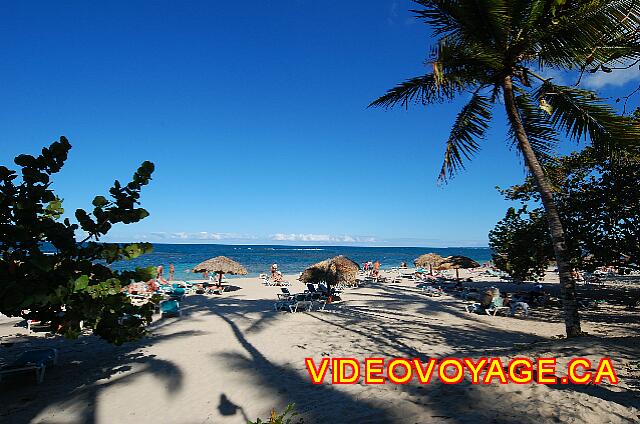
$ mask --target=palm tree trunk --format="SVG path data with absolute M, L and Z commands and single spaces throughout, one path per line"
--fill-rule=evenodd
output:
M 567 338 L 582 335 L 575 289 L 575 281 L 573 280 L 564 233 L 556 205 L 553 199 L 551 187 L 537 158 L 530 144 L 516 106 L 511 77 L 507 75 L 503 82 L 504 96 L 506 112 L 517 139 L 519 147 L 523 155 L 528 168 L 535 180 L 546 213 L 559 273 L 561 296 L 564 314 Z

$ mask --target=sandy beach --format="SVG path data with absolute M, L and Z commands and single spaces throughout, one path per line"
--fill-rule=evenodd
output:
M 533 310 L 530 318 L 476 315 L 462 310 L 466 302 L 452 296 L 428 297 L 410 281 L 393 282 L 387 272 L 388 280 L 345 291 L 342 301 L 319 311 L 291 313 L 274 311 L 273 306 L 279 287 L 262 286 L 256 277 L 230 280 L 236 289 L 220 296 L 190 295 L 184 300 L 182 317 L 159 319 L 152 324 L 150 337 L 117 348 L 91 335 L 72 340 L 38 334 L 29 336 L 25 328 L 15 326 L 17 319 L 0 318 L 0 359 L 8 362 L 26 348 L 49 346 L 60 349 L 59 366 L 48 369 L 44 382 L 38 386 L 30 375 L 6 379 L 1 384 L 0 422 L 6 423 L 239 423 L 267 417 L 272 409 L 280 411 L 293 402 L 304 423 L 427 423 L 523 422 L 608 423 L 638 422 L 640 418 L 640 325 L 637 314 L 609 304 L 583 313 L 583 328 L 590 336 L 569 340 L 556 337 L 565 333 L 559 310 Z M 324 357 L 447 358 L 497 356 L 506 361 L 518 356 L 534 357 L 557 356 L 559 365 L 578 355 L 592 358 L 611 357 L 621 382 L 617 385 L 574 385 L 511 384 L 471 385 L 468 380 L 456 385 L 433 384 L 381 385 L 312 385 L 303 360 L 308 356 L 319 362 Z M 614 291 L 639 282 L 609 281 L 604 290 Z M 507 284 L 489 280 L 469 283 L 481 287 L 493 284 L 508 291 Z M 302 291 L 303 285 L 288 275 L 292 292 Z

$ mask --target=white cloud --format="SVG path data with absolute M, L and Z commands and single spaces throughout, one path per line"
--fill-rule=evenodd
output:
M 180 240 L 184 241 L 188 240 L 201 241 L 238 240 L 250 240 L 255 239 L 255 237 L 241 234 L 231 233 L 222 233 L 201 231 L 203 232 L 154 232 L 149 234 L 151 238 L 163 240 Z
M 274 241 L 303 242 L 322 242 L 324 243 L 329 242 L 352 243 L 371 243 L 380 241 L 374 237 L 366 236 L 338 235 L 320 234 L 298 234 L 290 233 L 292 234 L 277 233 L 270 236 L 270 239 Z
M 600 89 L 608 86 L 615 87 L 619 87 L 633 81 L 640 81 L 640 71 L 637 64 L 627 69 L 615 69 L 611 72 L 607 73 L 600 71 L 594 74 L 588 74 L 584 82 L 585 87 L 592 89 Z M 625 66 L 632 65 L 630 63 Z
M 223 244 L 266 244 L 289 245 L 354 245 L 377 246 L 410 246 L 443 247 L 464 247 L 487 246 L 486 238 L 482 240 L 462 239 L 446 240 L 422 237 L 397 237 L 381 238 L 374 236 L 363 236 L 347 234 L 284 233 L 276 233 L 267 236 L 235 233 L 213 232 L 186 232 L 159 232 L 111 235 L 102 240 L 106 242 L 121 242 L 142 241 L 155 243 L 196 244 L 216 243 Z

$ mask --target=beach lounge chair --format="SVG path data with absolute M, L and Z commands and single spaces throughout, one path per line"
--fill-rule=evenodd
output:
M 280 288 L 284 293 L 278 293 L 279 300 L 274 303 L 274 310 L 279 311 L 283 310 L 290 311 L 289 305 L 296 302 L 296 300 L 298 297 L 301 301 L 306 300 L 306 294 L 298 294 L 294 295 L 290 293 L 288 289 L 284 288 Z M 288 294 L 288 297 L 285 293 L 285 289 Z
M 50 331 L 51 329 L 50 323 L 36 320 L 25 319 L 26 326 L 29 333 L 38 331 L 38 332 L 45 331 Z
M 469 305 L 466 308 L 468 312 L 484 313 L 495 316 L 499 313 L 508 311 L 510 308 L 504 305 L 504 301 L 498 288 L 493 287 L 486 290 L 480 297 L 480 302 Z
M 485 309 L 486 314 L 495 316 L 495 315 L 508 311 L 512 310 L 511 309 L 510 307 L 504 306 L 502 297 L 498 297 L 493 299 L 489 307 Z
M 131 321 L 142 321 L 142 316 L 138 314 L 129 314 L 125 313 L 120 317 L 118 319 L 118 324 L 121 325 L 125 325 L 129 323 Z
M 228 286 L 226 285 L 221 285 L 215 284 L 217 285 L 209 285 L 206 291 L 206 293 L 220 295 L 225 292 Z
M 307 311 L 311 311 L 312 309 L 312 305 L 313 305 L 312 301 L 305 300 L 303 301 L 297 301 L 293 303 L 289 304 L 289 308 L 292 313 L 299 311 L 297 310 Z
M 290 299 L 284 299 L 286 300 L 281 300 L 274 303 L 274 309 L 275 311 L 288 310 L 288 304 L 292 302 L 291 301 Z
M 441 290 L 438 289 L 428 284 L 419 284 L 418 287 L 419 288 L 427 295 L 433 297 L 438 297 L 442 294 Z
M 343 292 L 336 287 L 332 287 L 330 294 L 328 289 L 323 283 L 319 283 L 318 285 L 318 289 L 317 290 L 321 293 L 325 295 L 330 295 L 328 294 L 336 295 L 341 293 Z
M 308 288 L 307 292 L 310 296 L 311 300 L 317 300 L 321 299 L 324 295 L 324 294 L 316 289 L 313 284 L 309 283 L 308 282 L 307 287 Z
M 288 311 L 292 313 L 296 312 L 300 310 L 310 311 L 313 304 L 311 300 L 307 300 L 307 294 L 297 294 L 288 300 L 278 301 L 274 306 L 275 310 L 283 310 Z
M 162 294 L 166 294 L 172 291 L 172 287 L 168 285 L 163 285 L 160 285 L 156 291 L 157 292 Z
M 286 306 L 290 312 L 294 313 L 300 310 L 305 311 L 311 311 L 313 303 L 309 298 L 307 294 L 296 294 L 292 301 L 288 302 Z
M 289 289 L 285 287 L 281 287 L 281 293 L 277 293 L 278 299 L 281 300 L 285 300 L 289 299 L 293 296 Z
M 510 308 L 510 314 L 511 316 L 515 316 L 517 311 L 521 310 L 525 317 L 529 317 L 529 307 L 528 303 L 521 301 L 513 302 L 512 300 Z
M 174 299 L 164 301 L 160 302 L 160 311 L 162 317 L 176 317 L 181 316 L 181 312 L 179 302 Z
M 328 310 L 325 309 L 328 302 L 328 299 L 323 299 L 319 301 L 319 303 L 321 306 L 317 308 L 317 311 L 323 312 Z
M 492 304 L 488 307 L 483 307 L 481 303 L 477 302 L 473 303 L 465 306 L 465 310 L 468 312 L 479 313 L 479 314 L 486 313 L 487 315 L 494 316 L 502 312 L 510 311 L 510 308 L 505 306 L 497 306 Z
M 471 312 L 478 313 L 482 312 L 485 310 L 479 302 L 475 302 L 464 306 L 465 311 L 471 313 Z
M 599 305 L 599 303 L 604 303 L 604 301 L 600 301 L 590 298 L 584 298 L 580 299 L 577 299 L 578 306 L 579 308 L 588 309 L 597 309 Z
M 0 382 L 4 375 L 34 370 L 35 371 L 38 384 L 42 383 L 47 366 L 57 365 L 58 353 L 57 349 L 51 348 L 46 349 L 38 349 L 27 351 L 22 354 L 12 363 L 0 368 Z
M 168 295 L 170 300 L 174 300 L 179 301 L 183 300 L 186 294 L 186 289 L 179 287 L 174 287 L 167 293 Z

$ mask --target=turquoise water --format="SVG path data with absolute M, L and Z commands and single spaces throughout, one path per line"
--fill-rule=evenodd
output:
M 174 263 L 176 279 L 186 279 L 201 278 L 201 274 L 195 275 L 188 271 L 202 261 L 220 255 L 229 257 L 244 265 L 250 276 L 256 276 L 262 273 L 268 273 L 272 263 L 277 263 L 280 271 L 285 274 L 298 273 L 314 263 L 339 255 L 344 255 L 361 264 L 366 261 L 380 261 L 383 269 L 399 266 L 401 262 L 407 262 L 411 267 L 413 259 L 424 253 L 434 252 L 442 256 L 457 255 L 467 256 L 481 263 L 491 260 L 491 252 L 489 248 L 437 248 L 391 247 L 312 246 L 238 245 L 189 244 L 154 244 L 154 252 L 129 261 L 112 264 L 113 269 L 129 269 L 140 267 L 163 265 L 167 276 L 169 265 Z

